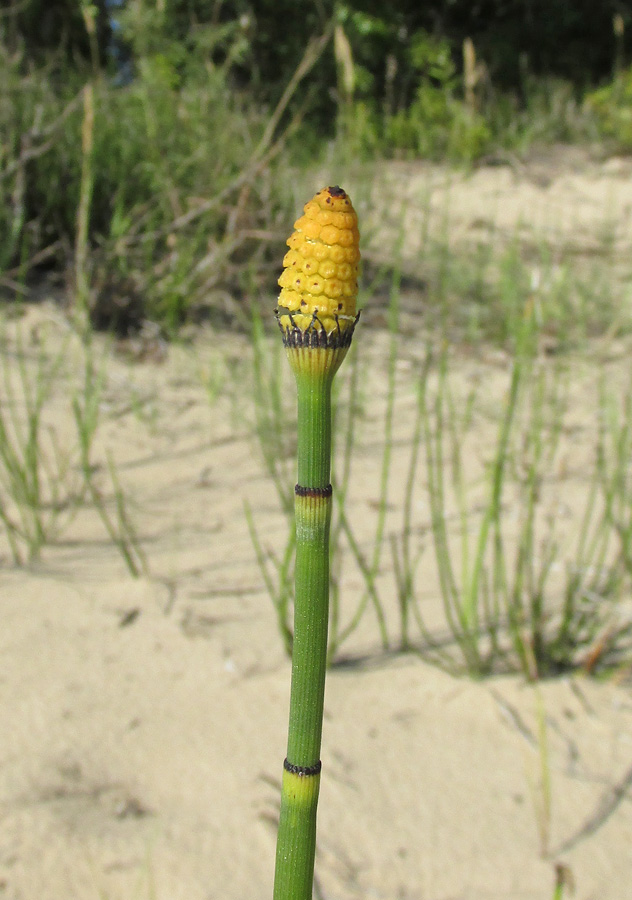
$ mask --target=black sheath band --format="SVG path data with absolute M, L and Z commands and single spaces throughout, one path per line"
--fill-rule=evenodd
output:
M 313 766 L 304 766 L 294 765 L 288 762 L 287 757 L 284 761 L 284 769 L 288 772 L 300 776 L 311 776 L 320 775 L 322 764 L 320 760 Z
M 295 487 L 295 493 L 297 496 L 304 497 L 321 498 L 326 499 L 332 497 L 332 485 L 330 484 L 323 488 L 314 488 L 306 487 L 296 484 Z

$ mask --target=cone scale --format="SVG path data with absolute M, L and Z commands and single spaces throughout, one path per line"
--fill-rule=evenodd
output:
M 347 193 L 337 186 L 323 189 L 304 208 L 304 215 L 296 221 L 284 262 L 277 316 L 288 358 L 296 379 L 298 407 L 298 482 L 295 489 L 296 559 L 295 576 L 294 633 L 287 756 L 284 763 L 273 900 L 312 900 L 316 836 L 316 818 L 321 766 L 320 758 L 327 651 L 329 604 L 329 536 L 332 496 L 330 480 L 331 452 L 331 390 L 334 377 L 349 348 L 357 318 L 356 309 L 359 244 L 357 217 Z

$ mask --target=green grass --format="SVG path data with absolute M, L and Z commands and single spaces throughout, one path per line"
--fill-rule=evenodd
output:
M 618 666 L 628 653 L 629 625 L 618 619 L 619 600 L 629 591 L 632 495 L 625 463 L 630 454 L 632 408 L 621 391 L 584 385 L 600 366 L 583 322 L 553 356 L 543 340 L 548 328 L 537 293 L 523 294 L 513 278 L 499 281 L 498 328 L 503 335 L 502 372 L 484 362 L 490 344 L 478 342 L 477 377 L 464 385 L 460 349 L 444 337 L 457 329 L 449 320 L 414 337 L 401 333 L 401 293 L 398 273 L 392 275 L 386 338 L 379 341 L 380 353 L 373 363 L 353 360 L 340 380 L 336 411 L 338 441 L 333 480 L 341 501 L 334 505 L 331 535 L 332 572 L 331 579 L 330 662 L 342 661 L 356 646 L 380 651 L 415 650 L 442 665 L 478 676 L 519 669 L 531 680 L 583 666 L 588 671 Z M 279 435 L 288 434 L 292 411 L 283 405 L 286 388 L 275 374 L 274 349 L 258 331 L 254 379 L 268 403 L 269 422 L 255 424 L 265 466 L 278 485 L 284 454 L 274 456 Z M 249 520 L 266 586 L 276 608 L 285 645 L 291 647 L 293 524 L 288 500 L 279 492 L 280 507 L 288 518 L 288 536 L 284 549 L 266 547 L 250 511 Z M 360 455 L 370 426 L 372 438 L 372 513 L 359 524 L 352 511 L 360 499 L 354 496 L 351 458 Z M 443 627 L 426 623 L 419 585 L 420 570 L 430 574 L 443 601 Z M 408 385 L 397 377 L 397 359 L 413 358 Z M 344 604 L 339 600 L 342 583 L 362 584 Z M 371 395 L 369 368 L 379 371 L 380 393 Z M 569 451 L 582 465 L 567 473 Z M 574 501 L 562 518 L 555 512 L 566 504 L 566 494 Z M 586 413 L 580 427 L 577 423 L 577 402 Z M 394 487 L 396 470 L 404 489 Z M 608 329 L 605 314 L 599 328 Z M 484 388 L 493 382 L 492 397 Z
M 310 44 L 276 108 L 265 109 L 233 87 L 233 68 L 240 62 L 234 48 L 240 37 L 232 28 L 208 26 L 195 32 L 196 49 L 182 57 L 174 46 L 142 53 L 133 82 L 120 86 L 94 67 L 57 70 L 58 60 L 52 60 L 50 69 L 29 64 L 22 49 L 14 52 L 0 39 L 0 206 L 0 281 L 8 290 L 26 293 L 44 265 L 58 272 L 74 270 L 78 301 L 87 304 L 96 327 L 125 332 L 138 328 L 143 319 L 152 319 L 171 334 L 185 321 L 214 312 L 220 297 L 253 284 L 267 281 L 271 257 L 269 248 L 283 243 L 275 223 L 292 217 L 283 185 L 285 141 L 298 124 L 298 117 L 286 115 L 287 106 L 325 47 L 323 43 Z M 230 313 L 245 322 L 243 309 L 235 302 Z M 224 57 L 222 65 L 212 63 L 213 53 Z
M 146 570 L 146 563 L 129 511 L 127 498 L 119 480 L 115 461 L 108 454 L 103 461 L 95 454 L 102 418 L 102 396 L 106 378 L 107 348 L 99 350 L 83 331 L 80 337 L 59 319 L 50 331 L 45 325 L 31 332 L 24 328 L 19 316 L 11 321 L 0 320 L 0 521 L 11 559 L 15 565 L 26 565 L 38 559 L 46 549 L 60 539 L 84 506 L 89 503 L 98 513 L 108 537 L 120 552 L 131 574 L 137 576 Z
M 18 564 L 37 557 L 43 545 L 50 541 L 58 531 L 63 513 L 76 489 L 73 484 L 68 485 L 72 462 L 56 434 L 45 422 L 45 414 L 67 350 L 66 342 L 62 341 L 59 350 L 52 354 L 37 351 L 33 354 L 25 345 L 24 335 L 18 327 L 12 341 L 5 323 L 1 335 L 2 346 L 0 378 L 1 389 L 0 420 L 0 515 L 13 561 Z
M 573 540 L 559 533 L 549 510 L 555 501 L 551 472 L 560 467 L 560 443 L 570 402 L 573 368 L 588 365 L 596 349 L 630 333 L 624 286 L 614 276 L 611 241 L 604 232 L 603 252 L 585 266 L 563 248 L 553 248 L 535 235 L 528 247 L 516 237 L 503 243 L 492 229 L 489 243 L 456 254 L 449 245 L 450 221 L 448 209 L 438 236 L 422 226 L 414 277 L 401 275 L 411 262 L 372 264 L 371 247 L 378 237 L 369 230 L 363 306 L 389 335 L 373 365 L 381 371 L 379 395 L 368 399 L 367 367 L 354 359 L 337 384 L 337 450 L 333 478 L 337 495 L 332 523 L 330 662 L 343 659 L 356 637 L 372 629 L 374 650 L 419 649 L 447 666 L 463 666 L 474 675 L 519 667 L 530 677 L 529 661 L 534 654 L 540 675 L 553 674 L 581 663 L 611 615 L 624 584 L 624 554 L 615 554 L 616 527 L 605 519 L 604 496 L 613 519 L 615 471 L 604 470 L 604 436 L 596 425 L 603 399 L 591 396 L 595 427 L 585 435 L 590 459 L 579 489 L 584 507 L 576 511 Z M 289 523 L 285 547 L 265 547 L 254 512 L 249 510 L 249 522 L 266 587 L 276 609 L 285 646 L 291 647 L 293 531 L 287 469 L 292 453 L 290 391 L 257 316 L 254 333 L 255 428 L 265 463 Z M 358 534 L 353 515 L 352 462 L 369 419 L 379 418 L 371 517 L 372 535 Z M 444 608 L 444 622 L 461 655 L 446 654 L 422 615 L 417 579 L 432 555 Z M 458 362 L 463 350 L 469 357 L 502 359 L 508 375 L 490 414 L 484 392 L 474 382 L 463 397 Z M 483 428 L 490 437 L 473 481 L 463 461 L 464 446 Z M 410 345 L 428 349 L 416 353 L 408 390 L 396 376 L 397 361 L 410 353 Z M 344 580 L 363 584 L 354 601 L 343 608 L 338 598 Z M 625 635 L 616 629 L 608 636 L 602 661 L 613 659 Z M 620 536 L 631 533 L 623 513 L 629 492 L 622 493 L 617 520 Z M 394 495 L 393 470 L 405 471 L 405 493 Z M 401 225 L 383 242 L 383 257 L 403 233 Z M 430 218 L 429 198 L 419 198 L 423 222 Z M 421 503 L 432 511 L 425 522 L 413 513 Z M 360 204 L 370 203 L 371 184 L 359 192 Z M 408 426 L 394 438 L 393 426 L 403 420 Z M 397 622 L 389 608 L 397 597 Z M 619 467 L 626 451 L 618 451 Z
M 327 172 L 351 172 L 354 196 L 369 213 L 385 191 L 379 169 L 381 157 L 446 160 L 468 167 L 487 157 L 517 166 L 533 147 L 560 141 L 583 144 L 606 139 L 599 152 L 629 150 L 631 73 L 620 66 L 610 84 L 582 98 L 565 82 L 526 81 L 524 104 L 490 91 L 467 103 L 458 72 L 421 83 L 409 108 L 383 113 L 361 96 L 348 96 L 336 109 L 337 135 L 328 147 L 301 122 L 308 74 L 326 48 L 326 41 L 310 45 L 275 108 L 265 109 L 237 86 L 243 47 L 235 27 L 195 29 L 194 47 L 185 59 L 174 46 L 140 48 L 136 78 L 126 86 L 113 85 L 95 63 L 54 75 L 0 41 L 0 283 L 9 313 L 50 279 L 70 284 L 69 304 L 84 313 L 61 340 L 36 339 L 7 316 L 0 329 L 0 522 L 5 558 L 20 567 L 46 556 L 86 507 L 97 513 L 103 531 L 133 577 L 149 572 L 116 459 L 103 444 L 103 393 L 108 375 L 107 354 L 94 339 L 92 326 L 125 335 L 150 324 L 175 339 L 184 323 L 211 321 L 219 347 L 200 363 L 200 380 L 211 407 L 228 394 L 235 420 L 248 423 L 287 528 L 285 541 L 271 546 L 259 510 L 246 506 L 247 525 L 284 648 L 292 653 L 296 538 L 293 521 L 294 401 L 278 334 L 271 339 L 258 307 L 270 305 L 284 236 L 314 169 L 302 170 L 306 148 L 318 147 Z M 415 247 L 404 248 L 404 219 L 395 197 L 389 240 L 380 247 L 377 222 L 366 229 L 364 353 L 352 351 L 334 389 L 334 501 L 330 537 L 329 665 L 341 665 L 382 654 L 413 653 L 447 669 L 477 678 L 514 671 L 535 684 L 537 737 L 530 780 L 541 853 L 550 852 L 553 797 L 546 718 L 538 681 L 575 670 L 598 676 L 630 671 L 632 626 L 624 604 L 632 589 L 632 405 L 627 367 L 606 362 L 614 340 L 630 345 L 629 291 L 620 275 L 612 227 L 603 227 L 590 257 L 523 231 L 502 235 L 493 223 L 476 245 L 454 247 L 447 200 L 441 229 L 432 227 L 429 195 L 412 199 L 420 215 Z M 222 355 L 224 327 L 251 333 L 251 365 Z M 553 897 L 571 893 L 571 875 L 558 863 Z M 376 164 L 369 178 L 358 157 Z
M 69 66 L 53 55 L 46 64 L 29 59 L 23 46 L 0 31 L 0 283 L 12 295 L 28 294 L 47 274 L 74 274 L 75 290 L 97 326 L 126 333 L 150 319 L 171 335 L 186 321 L 226 317 L 246 328 L 253 295 L 271 288 L 285 226 L 296 208 L 297 172 L 316 158 L 304 148 L 316 148 L 329 171 L 363 156 L 373 161 L 399 155 L 471 162 L 491 154 L 514 161 L 536 144 L 609 138 L 626 147 L 630 72 L 620 68 L 612 83 L 582 101 L 568 84 L 527 78 L 522 103 L 476 84 L 477 97 L 468 99 L 462 78 L 442 43 L 426 35 L 415 51 L 422 74 L 432 62 L 433 78 L 423 75 L 411 105 L 393 110 L 375 110 L 368 99 L 358 95 L 341 99 L 333 117 L 339 121 L 338 136 L 327 142 L 302 117 L 310 100 L 309 75 L 329 51 L 328 34 L 310 43 L 274 107 L 261 106 L 253 95 L 237 87 L 248 48 L 239 20 L 192 29 L 186 52 L 165 30 L 159 15 L 149 17 L 134 6 L 125 20 L 126 36 L 136 56 L 135 78 L 121 86 L 96 61 Z M 445 305 L 456 294 L 470 309 L 467 329 L 494 330 L 498 293 L 482 296 L 488 262 L 486 248 L 458 266 L 442 258 L 440 246 L 433 253 L 434 278 Z M 580 290 L 571 268 L 555 281 L 545 302 L 563 309 Z M 547 260 L 538 263 L 546 276 Z
M 619 65 L 611 84 L 583 100 L 565 84 L 525 78 L 523 106 L 475 81 L 473 97 L 440 45 L 426 36 L 414 49 L 421 73 L 432 58 L 436 75 L 422 78 L 410 108 L 379 112 L 360 94 L 347 95 L 337 110 L 339 139 L 325 149 L 326 169 L 350 180 L 365 226 L 365 321 L 389 335 L 372 366 L 383 367 L 377 394 L 366 392 L 367 364 L 352 355 L 336 389 L 336 499 L 332 524 L 330 661 L 340 660 L 356 638 L 383 650 L 417 649 L 478 674 L 526 664 L 532 652 L 541 674 L 576 665 L 590 652 L 601 662 L 616 656 L 622 635 L 600 619 L 628 584 L 632 562 L 631 488 L 626 473 L 632 409 L 612 386 L 592 400 L 593 424 L 584 434 L 586 463 L 572 541 L 556 533 L 547 505 L 571 401 L 573 380 L 562 360 L 588 361 L 596 346 L 630 334 L 629 293 L 619 274 L 612 229 L 603 228 L 590 259 L 524 232 L 502 235 L 493 223 L 474 246 L 453 246 L 449 203 L 457 203 L 454 186 L 440 213 L 423 194 L 410 200 L 419 214 L 412 246 L 401 198 L 383 188 L 379 164 L 362 170 L 356 157 L 414 153 L 468 162 L 490 153 L 515 161 L 534 144 L 603 137 L 625 147 L 630 72 Z M 0 37 L 0 283 L 10 303 L 40 287 L 46 277 L 69 277 L 72 303 L 88 308 L 93 324 L 124 334 L 148 321 L 173 336 L 184 321 L 210 320 L 216 327 L 251 329 L 254 352 L 251 377 L 241 364 L 216 359 L 202 368 L 210 402 L 236 377 L 251 378 L 252 391 L 233 391 L 235 415 L 251 421 L 284 514 L 291 512 L 292 407 L 279 351 L 272 349 L 256 311 L 274 288 L 283 238 L 313 170 L 301 170 L 299 146 L 314 146 L 300 106 L 308 97 L 307 77 L 327 50 L 327 37 L 310 45 L 274 107 L 263 109 L 236 85 L 246 40 L 237 22 L 196 28 L 186 55 L 154 21 L 125 23 L 138 60 L 134 80 L 118 87 L 95 61 L 68 71 L 36 64 Z M 99 508 L 105 529 L 135 573 L 144 566 L 113 461 L 101 460 L 109 491 L 107 504 L 93 477 L 102 372 L 91 361 L 90 329 L 86 330 L 81 386 L 69 407 L 77 436 L 71 448 L 57 446 L 46 416 L 63 351 L 35 353 L 19 342 L 3 354 L 0 453 L 4 491 L 0 515 L 14 562 L 25 563 L 58 537 L 81 497 Z M 294 549 L 291 528 L 284 547 L 266 548 L 256 510 L 249 510 L 249 524 L 284 642 L 289 649 Z M 509 372 L 491 422 L 481 387 L 461 394 L 460 350 L 484 358 L 500 354 Z M 378 431 L 371 511 L 360 524 L 352 514 L 354 460 L 373 427 Z M 433 558 L 446 625 L 459 652 L 445 657 L 435 633 L 424 618 L 418 578 Z M 483 427 L 490 440 L 473 477 L 466 469 L 463 448 Z M 411 340 L 418 345 L 406 388 L 396 369 Z M 349 578 L 359 585 L 349 606 L 340 589 Z M 393 201 L 391 211 L 376 208 L 384 193 Z M 393 486 L 403 470 L 405 491 L 397 495 Z M 379 226 L 386 225 L 391 238 L 381 242 Z
M 358 654 L 415 651 L 445 666 L 478 675 L 514 669 L 541 678 L 580 666 L 593 673 L 629 664 L 628 628 L 618 612 L 632 575 L 632 490 L 626 465 L 632 451 L 632 411 L 623 376 L 596 378 L 600 363 L 595 351 L 607 355 L 607 337 L 596 341 L 578 325 L 578 336 L 551 355 L 542 337 L 551 324 L 536 314 L 538 293 L 517 312 L 525 297 L 510 279 L 498 283 L 501 348 L 482 332 L 458 344 L 445 336 L 467 331 L 446 316 L 414 335 L 410 331 L 399 273 L 381 269 L 365 287 L 362 303 L 370 310 L 390 282 L 385 332 L 368 328 L 368 342 L 361 357 L 352 351 L 334 392 L 335 448 L 331 582 L 330 665 Z M 35 345 L 17 320 L 4 322 L 2 352 L 0 475 L 3 485 L 2 525 L 14 563 L 24 564 L 55 543 L 86 502 L 97 509 L 106 533 L 135 575 L 146 566 L 114 460 L 103 454 L 100 440 L 101 396 L 107 375 L 107 358 L 93 341 L 80 340 L 70 332 L 62 345 L 43 336 Z M 290 651 L 295 547 L 291 520 L 294 401 L 281 347 L 255 314 L 252 324 L 252 371 L 242 362 L 238 372 L 219 350 L 200 361 L 200 380 L 211 404 L 230 393 L 240 425 L 251 427 L 288 526 L 286 541 L 269 547 L 258 510 L 248 510 L 248 521 L 265 584 L 275 608 L 282 642 Z M 63 413 L 74 423 L 72 442 L 60 441 L 53 421 L 54 399 L 66 390 L 68 342 L 80 361 Z M 430 572 L 444 605 L 443 622 L 427 622 L 424 588 Z M 353 484 L 359 464 L 370 495 L 370 507 L 362 506 Z M 569 441 L 582 468 L 567 470 Z M 565 506 L 567 494 L 577 500 L 561 519 L 554 511 Z M 474 365 L 477 375 L 464 384 L 463 367 Z M 607 310 L 599 327 L 608 332 Z M 484 389 L 492 377 L 493 399 Z M 586 414 L 577 422 L 577 403 Z

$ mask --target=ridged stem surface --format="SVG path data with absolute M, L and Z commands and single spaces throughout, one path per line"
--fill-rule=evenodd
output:
M 346 352 L 344 348 L 288 348 L 288 356 L 296 376 L 298 399 L 298 480 L 295 497 L 296 547 L 294 633 L 287 757 L 284 766 L 274 892 L 274 900 L 311 900 L 316 838 L 316 815 L 320 776 L 320 758 L 327 651 L 329 588 L 329 534 L 331 514 L 331 390 L 333 377 Z

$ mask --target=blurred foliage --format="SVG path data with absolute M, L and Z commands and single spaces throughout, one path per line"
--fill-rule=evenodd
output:
M 96 322 L 123 328 L 148 316 L 171 328 L 219 295 L 233 316 L 240 308 L 233 298 L 248 295 L 254 285 L 273 285 L 274 259 L 282 242 L 275 224 L 292 216 L 283 177 L 289 166 L 316 161 L 328 153 L 349 159 L 401 156 L 472 162 L 498 146 L 521 152 L 533 142 L 613 137 L 624 147 L 630 146 L 631 75 L 623 67 L 625 29 L 631 27 L 631 12 L 614 4 L 563 3 L 444 0 L 424 5 L 407 0 L 390 3 L 320 0 L 302 7 L 283 0 L 14 0 L 0 10 L 0 284 L 11 289 L 46 269 L 65 274 L 73 270 L 82 168 L 90 188 L 88 240 Z M 94 87 L 95 117 L 89 160 L 82 150 L 82 91 L 87 83 Z M 583 102 L 581 86 L 607 74 L 611 82 Z
M 414 73 L 410 65 L 409 49 L 419 31 L 447 41 L 458 58 L 464 39 L 472 38 L 496 85 L 503 90 L 521 90 L 525 71 L 541 76 L 564 78 L 583 88 L 611 74 L 614 53 L 613 16 L 620 15 L 626 30 L 632 27 L 632 7 L 620 0 L 606 0 L 597 4 L 589 0 L 476 0 L 436 0 L 422 5 L 415 0 L 396 0 L 386 5 L 378 0 L 323 0 L 299 6 L 289 0 L 229 0 L 220 3 L 207 0 L 164 0 L 163 6 L 174 36 L 182 40 L 193 25 L 241 19 L 248 22 L 253 64 L 246 74 L 266 93 L 279 90 L 292 72 L 309 37 L 325 28 L 332 16 L 343 24 L 352 47 L 355 63 L 367 72 L 376 101 L 383 102 L 389 86 L 385 62 L 390 54 L 397 62 L 396 91 L 406 105 L 414 92 Z M 325 98 L 335 85 L 335 74 L 331 59 L 320 70 L 318 80 Z
M 492 136 L 490 129 L 478 111 L 462 102 L 461 93 L 461 77 L 454 64 L 447 40 L 434 38 L 423 30 L 415 34 L 410 46 L 410 62 L 417 75 L 417 85 L 413 101 L 406 110 L 400 110 L 388 119 L 386 125 L 386 139 L 393 147 L 412 151 L 417 155 L 428 158 L 446 158 L 458 161 L 470 161 L 480 157 L 490 144 Z
M 22 45 L 28 54 L 29 60 L 48 63 L 52 70 L 62 68 L 67 62 L 77 66 L 82 60 L 89 60 L 91 53 L 89 36 L 85 26 L 84 12 L 87 6 L 95 24 L 95 32 L 101 60 L 105 60 L 112 33 L 106 0 L 29 0 L 10 3 L 5 1 L 0 12 L 0 29 L 7 45 L 13 49 Z
M 170 35 L 168 21 L 152 15 L 148 4 L 130 4 L 121 22 L 122 34 L 134 53 L 134 77 L 121 85 L 92 69 L 92 64 L 60 67 L 66 77 L 58 79 L 29 59 L 24 42 L 0 42 L 0 275 L 5 286 L 18 285 L 51 270 L 62 273 L 72 292 L 82 165 L 89 165 L 91 189 L 89 216 L 91 301 L 94 323 L 124 332 L 150 318 L 169 330 L 211 305 L 211 298 L 235 296 L 267 277 L 268 247 L 276 241 L 274 218 L 289 219 L 287 193 L 274 189 L 283 131 L 270 126 L 270 115 L 232 84 L 232 73 L 248 48 L 240 21 L 196 27 L 185 45 Z M 82 149 L 83 87 L 88 79 L 94 82 L 94 123 L 89 160 Z M 233 319 L 241 314 L 240 304 L 234 300 L 229 311 Z
M 289 0 L 104 0 L 13 0 L 14 14 L 5 14 L 0 20 L 10 45 L 22 39 L 29 55 L 39 57 L 46 50 L 74 63 L 90 55 L 81 9 L 88 1 L 94 12 L 102 61 L 116 47 L 125 49 L 135 63 L 147 53 L 163 52 L 166 38 L 173 53 L 183 58 L 198 41 L 198 31 L 240 25 L 243 33 L 232 76 L 255 92 L 260 100 L 275 104 L 296 67 L 310 37 L 324 31 L 333 19 L 341 24 L 351 45 L 360 100 L 369 96 L 378 110 L 386 104 L 392 113 L 408 107 L 417 94 L 419 69 L 417 51 L 428 61 L 428 42 L 436 41 L 459 67 L 463 41 L 470 37 L 497 90 L 525 93 L 525 77 L 562 78 L 582 91 L 611 75 L 619 44 L 612 25 L 618 18 L 623 36 L 632 26 L 632 6 L 619 0 L 606 0 L 598 5 L 590 0 L 476 0 L 436 0 L 421 5 L 415 0 L 395 0 L 386 6 L 377 0 L 321 0 L 299 6 Z M 331 100 L 336 98 L 336 65 L 331 53 L 322 62 L 311 83 L 310 113 L 320 128 L 331 121 Z M 221 62 L 225 49 L 219 41 L 213 52 L 215 62 Z M 424 74 L 431 79 L 436 76 L 431 66 Z M 124 28 L 112 27 L 108 14 Z
M 598 90 L 588 93 L 586 97 L 586 104 L 596 117 L 603 135 L 614 140 L 620 150 L 632 151 L 632 66 L 617 75 L 613 81 Z

